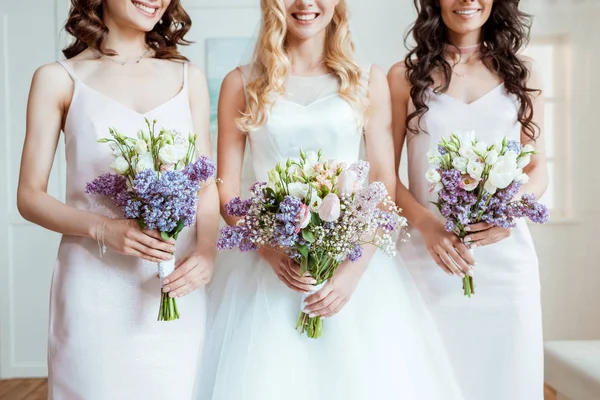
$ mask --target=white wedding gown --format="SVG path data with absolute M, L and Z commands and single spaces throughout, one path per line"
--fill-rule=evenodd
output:
M 323 337 L 312 340 L 294 330 L 301 302 L 301 295 L 289 289 L 277 277 L 269 265 L 256 254 L 231 251 L 222 254 L 218 259 L 214 278 L 209 290 L 209 311 L 205 353 L 199 381 L 200 400 L 462 400 L 437 330 L 407 273 L 398 260 L 376 253 L 349 302 L 339 314 L 324 321 Z M 338 94 L 338 82 L 334 74 L 314 77 L 290 77 L 287 82 L 287 94 L 278 98 L 270 112 L 267 124 L 249 135 L 253 169 L 258 180 L 267 181 L 267 171 L 288 157 L 298 157 L 300 147 L 307 151 L 323 150 L 325 157 L 353 162 L 359 158 L 362 137 L 352 106 Z

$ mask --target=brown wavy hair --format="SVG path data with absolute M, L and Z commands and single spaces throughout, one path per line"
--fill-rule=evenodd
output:
M 500 76 L 503 81 L 506 91 L 515 95 L 519 101 L 518 120 L 521 124 L 525 134 L 534 141 L 539 134 L 539 128 L 533 121 L 533 106 L 532 93 L 540 93 L 540 90 L 526 87 L 531 69 L 517 53 L 528 43 L 532 17 L 518 9 L 519 0 L 496 0 L 493 4 L 490 16 L 482 28 L 481 54 L 483 63 L 487 68 Z M 416 44 L 407 55 L 405 59 L 407 77 L 411 84 L 411 98 L 416 110 L 408 115 L 406 123 L 407 129 L 414 133 L 418 132 L 421 118 L 429 109 L 426 103 L 428 89 L 434 85 L 433 72 L 441 71 L 443 81 L 433 90 L 437 93 L 447 92 L 452 75 L 452 66 L 444 57 L 445 46 L 448 42 L 447 28 L 443 22 L 438 0 L 413 0 L 419 16 L 405 37 L 406 43 L 411 35 Z M 416 127 L 409 124 L 415 117 L 419 122 Z
M 103 0 L 71 0 L 71 8 L 64 29 L 75 38 L 74 42 L 63 49 L 64 56 L 68 59 L 77 55 L 89 48 L 108 56 L 117 55 L 115 51 L 104 48 L 103 43 L 109 31 L 103 20 Z M 188 60 L 178 52 L 178 46 L 191 44 L 184 37 L 191 28 L 191 19 L 181 4 L 179 0 L 172 0 L 162 17 L 161 22 L 157 23 L 152 30 L 146 33 L 146 43 L 155 53 L 154 58 L 169 59 Z

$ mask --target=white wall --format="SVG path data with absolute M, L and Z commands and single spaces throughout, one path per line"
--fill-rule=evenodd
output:
M 3 152 L 0 164 L 0 377 L 27 376 L 41 376 L 46 374 L 46 340 L 49 286 L 59 236 L 26 223 L 18 215 L 15 204 L 19 161 L 25 126 L 25 106 L 30 79 L 36 67 L 60 57 L 60 46 L 69 38 L 57 35 L 68 8 L 68 0 L 1 0 L 0 6 L 0 148 Z M 596 37 L 600 37 L 597 22 L 600 12 L 594 7 L 565 19 L 564 13 L 547 13 L 536 21 L 538 32 L 572 32 L 576 65 L 574 70 L 573 135 L 574 202 L 575 218 L 568 222 L 533 228 L 541 263 L 546 338 L 600 338 L 600 276 L 596 273 L 600 251 L 596 226 L 600 223 L 600 208 L 596 200 L 600 193 L 590 162 L 600 144 L 600 136 L 595 132 L 594 93 L 600 93 L 600 78 L 593 73 L 600 67 L 600 50 L 590 39 L 590 29 L 595 29 Z M 366 59 L 387 68 L 404 56 L 403 38 L 407 27 L 414 17 L 412 2 L 392 0 L 349 0 L 354 34 Z M 204 41 L 207 37 L 246 36 L 253 34 L 256 25 L 258 0 L 182 0 L 195 21 L 189 37 L 197 42 L 184 52 L 198 65 L 204 66 Z M 59 153 L 50 186 L 51 193 L 61 199 L 64 190 L 63 155 Z

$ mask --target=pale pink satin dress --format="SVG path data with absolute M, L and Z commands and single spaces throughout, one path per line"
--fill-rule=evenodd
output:
M 446 274 L 434 263 L 419 232 L 411 229 L 412 239 L 400 245 L 399 252 L 422 294 L 440 330 L 466 400 L 543 400 L 543 354 L 539 272 L 536 252 L 526 221 L 520 220 L 509 238 L 488 246 L 474 249 L 476 264 L 473 271 L 477 293 L 471 298 L 464 297 L 460 279 Z M 442 137 L 448 137 L 452 132 L 473 130 L 480 139 L 492 144 L 507 135 L 509 140 L 520 140 L 521 126 L 517 120 L 518 102 L 515 96 L 506 91 L 504 85 L 499 85 L 469 105 L 445 94 L 436 94 L 429 89 L 427 103 L 429 110 L 422 118 L 420 125 L 422 129 L 418 134 L 408 133 L 407 138 L 409 189 L 418 202 L 442 219 L 435 206 L 430 203 L 436 200 L 436 195 L 429 192 L 425 174 L 430 167 L 426 153 L 436 145 Z M 409 113 L 415 109 L 411 102 Z
M 182 319 L 170 322 L 157 322 L 160 299 L 160 283 L 156 276 L 158 267 L 153 263 L 109 251 L 101 258 L 96 240 L 64 235 L 61 242 L 52 281 L 49 335 L 49 398 L 59 400 L 183 400 L 191 398 L 197 373 L 196 368 L 203 342 L 206 311 L 205 290 L 199 290 L 177 300 Z M 107 136 L 109 126 L 133 137 L 145 125 L 144 118 L 157 119 L 158 125 L 186 133 L 193 131 L 187 80 L 187 64 L 183 64 L 183 82 L 181 90 L 176 96 L 144 114 L 134 111 L 81 81 L 66 62 L 60 62 L 74 80 L 74 92 L 64 128 L 67 167 L 66 202 L 70 207 L 116 217 L 119 210 L 106 208 L 107 202 L 85 193 L 86 183 L 103 173 L 110 172 L 111 152 L 107 144 L 96 143 L 98 139 Z M 176 257 L 180 258 L 189 253 L 196 242 L 195 225 L 184 229 L 178 241 Z

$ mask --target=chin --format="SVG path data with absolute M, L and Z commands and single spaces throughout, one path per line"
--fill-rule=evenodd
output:
M 163 13 L 161 9 L 156 6 L 141 0 L 140 1 L 134 0 L 130 0 L 129 14 L 131 19 L 131 23 L 138 29 L 147 32 L 152 31 L 159 21 Z

